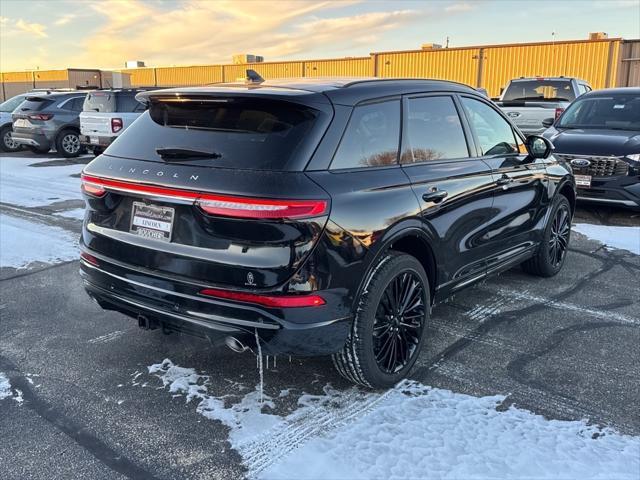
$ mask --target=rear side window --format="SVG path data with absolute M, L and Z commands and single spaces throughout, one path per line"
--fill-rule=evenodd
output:
M 176 102 L 166 101 L 152 101 L 148 112 L 130 126 L 109 148 L 108 154 L 118 156 L 163 162 L 156 149 L 184 149 L 210 153 L 216 157 L 203 160 L 190 160 L 190 164 L 243 169 L 274 170 L 301 170 L 318 143 L 330 119 L 329 115 L 304 105 L 282 101 L 252 98 L 233 97 L 221 99 L 207 99 Z M 309 154 L 303 162 L 298 158 Z
M 412 98 L 407 101 L 407 107 L 402 163 L 415 163 L 427 161 L 469 157 L 469 154 L 461 121 L 452 98 L 448 96 L 433 96 L 435 97 Z
M 36 97 L 28 97 L 15 111 L 40 111 L 46 108 L 52 104 L 54 100 L 44 98 Z
M 395 100 L 355 107 L 331 165 L 331 169 L 337 169 L 392 165 L 397 163 L 400 126 L 400 100 Z
M 144 105 L 137 101 L 134 93 L 128 94 L 121 93 L 116 95 L 116 112 L 131 112 L 144 111 Z
M 504 95 L 502 100 L 506 102 L 515 101 L 572 101 L 576 98 L 569 80 L 556 80 L 532 79 L 530 80 L 517 80 L 510 83 Z
M 83 110 L 83 106 L 85 99 L 84 97 L 77 97 L 68 102 L 64 107 L 73 111 L 80 112 Z
M 464 109 L 481 151 L 481 155 L 496 155 L 518 153 L 518 144 L 513 130 L 510 124 L 497 112 L 493 108 L 481 101 L 466 97 L 461 98 Z

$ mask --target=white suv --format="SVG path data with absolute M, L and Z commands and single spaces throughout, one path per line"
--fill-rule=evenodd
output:
M 146 107 L 135 99 L 135 95 L 143 90 L 136 89 L 95 90 L 87 95 L 80 118 L 81 142 L 87 149 L 92 150 L 95 155 L 99 154 L 109 145 L 134 121 L 144 112 Z

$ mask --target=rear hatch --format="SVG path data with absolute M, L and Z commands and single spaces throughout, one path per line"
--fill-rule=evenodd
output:
M 330 103 L 303 102 L 299 99 L 273 99 L 249 95 L 219 96 L 180 98 L 151 97 L 150 108 L 101 155 L 85 167 L 83 185 L 91 207 L 83 234 L 83 243 L 92 251 L 117 261 L 176 278 L 208 284 L 254 289 L 279 287 L 291 277 L 313 248 L 327 221 L 330 204 L 328 194 L 308 178 L 303 170 L 331 120 L 332 112 Z
M 45 122 L 52 119 L 54 115 L 43 111 L 55 102 L 55 97 L 39 96 L 28 96 L 22 104 L 14 111 L 12 115 L 14 132 L 23 129 L 28 130 L 44 126 Z

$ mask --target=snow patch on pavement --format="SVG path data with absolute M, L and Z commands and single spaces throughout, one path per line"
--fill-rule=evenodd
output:
M 77 236 L 57 227 L 48 226 L 7 215 L 0 214 L 0 267 L 23 268 L 36 261 L 46 263 L 61 262 L 76 259 L 79 253 Z
M 603 244 L 609 249 L 620 249 L 627 250 L 637 255 L 640 255 L 640 227 L 615 226 L 611 226 L 587 224 L 578 223 L 573 225 L 572 230 L 586 236 L 590 239 L 598 241 Z
M 7 398 L 12 396 L 11 386 L 9 380 L 5 375 L 4 373 L 0 372 L 0 400 Z
M 85 165 L 81 164 L 35 167 L 29 165 L 36 163 L 48 162 L 56 159 L 46 158 L 39 162 L 27 157 L 3 157 L 0 162 L 0 202 L 27 207 L 42 206 L 65 200 L 83 200 L 80 188 L 80 179 L 70 175 L 78 175 Z
M 208 418 L 220 421 L 230 428 L 230 443 L 242 456 L 252 478 L 272 479 L 417 478 L 599 478 L 636 479 L 640 468 L 640 438 L 620 435 L 612 430 L 590 426 L 584 421 L 552 421 L 513 406 L 502 412 L 495 409 L 505 401 L 505 396 L 475 397 L 427 387 L 416 382 L 405 381 L 384 393 L 364 392 L 354 387 L 345 391 L 337 391 L 327 384 L 322 395 L 300 395 L 297 409 L 285 416 L 263 412 L 274 408 L 273 399 L 265 395 L 265 403 L 260 404 L 258 388 L 248 393 L 234 404 L 225 405 L 226 396 L 216 397 L 207 391 L 213 386 L 208 376 L 197 373 L 194 369 L 179 367 L 167 359 L 148 368 L 149 373 L 158 377 L 173 396 L 185 395 L 187 402 L 197 401 L 196 411 Z
M 336 429 L 325 436 L 313 439 L 281 461 L 260 473 L 259 479 L 301 479 L 442 478 L 597 478 L 636 479 L 640 470 L 640 438 L 619 435 L 610 430 L 600 430 L 581 421 L 551 421 L 527 411 L 512 407 L 502 413 L 495 409 L 506 397 L 496 396 L 478 398 L 424 386 L 414 382 L 402 382 L 375 410 L 346 427 Z
M 79 209 L 75 209 L 64 211 L 58 212 L 54 215 L 59 216 L 61 216 L 67 218 L 75 219 L 83 221 L 85 216 L 85 209 L 83 208 L 77 208 Z

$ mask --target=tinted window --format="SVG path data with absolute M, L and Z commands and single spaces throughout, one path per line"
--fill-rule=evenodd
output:
M 390 165 L 397 163 L 400 125 L 400 100 L 383 102 L 355 107 L 330 168 L 334 169 Z
M 155 150 L 159 148 L 172 148 L 189 149 L 219 154 L 219 158 L 191 161 L 192 165 L 205 165 L 244 169 L 277 170 L 299 170 L 301 161 L 297 154 L 304 151 L 305 164 L 310 154 L 309 150 L 315 148 L 329 120 L 329 116 L 322 112 L 299 104 L 281 101 L 237 97 L 217 101 L 153 102 L 148 111 L 129 127 L 120 136 L 109 148 L 110 155 L 163 162 Z
M 502 100 L 506 102 L 513 101 L 572 101 L 576 98 L 569 80 L 559 80 L 529 79 L 527 80 L 520 80 L 512 81 L 504 94 Z
M 402 162 L 407 163 L 446 159 L 460 158 L 469 156 L 463 128 L 452 98 L 447 96 L 435 97 L 414 98 L 408 100 L 408 110 L 406 116 L 405 132 Z
M 617 95 L 615 96 L 581 98 L 569 106 L 560 119 L 557 128 L 591 128 L 640 130 L 640 96 L 626 95 Z
M 74 99 L 67 105 L 70 105 L 70 109 L 77 112 L 81 112 L 83 110 L 83 106 L 85 99 L 85 97 L 78 97 Z
M 482 155 L 496 155 L 503 154 L 518 153 L 518 144 L 511 126 L 502 116 L 491 107 L 483 102 L 466 97 L 462 97 L 462 103 L 480 148 Z

